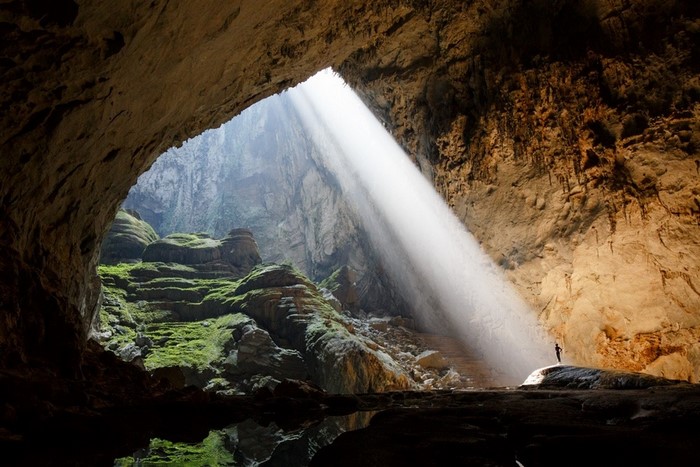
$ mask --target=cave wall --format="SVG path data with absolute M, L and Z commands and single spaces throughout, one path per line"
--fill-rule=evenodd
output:
M 0 4 L 2 92 L 0 187 L 0 365 L 21 364 L 36 358 L 75 368 L 98 300 L 95 267 L 100 241 L 132 184 L 164 150 L 225 121 L 256 101 L 287 88 L 329 65 L 336 67 L 385 122 L 460 217 L 538 311 L 542 322 L 564 343 L 565 357 L 583 363 L 633 369 L 696 380 L 700 374 L 699 311 L 698 166 L 698 8 L 694 2 L 649 0 L 519 1 L 342 1 L 124 2 L 17 0 Z
M 100 241 L 132 184 L 164 150 L 226 121 L 251 104 L 303 80 L 322 68 L 340 63 L 374 34 L 382 34 L 410 8 L 397 2 L 324 1 L 320 2 L 253 1 L 143 2 L 56 1 L 34 0 L 3 2 L 0 6 L 2 29 L 2 109 L 0 174 L 0 292 L 0 358 L 3 364 L 21 364 L 32 358 L 55 360 L 75 369 L 98 299 L 95 267 Z
M 379 38 L 369 47 L 357 52 L 340 68 L 344 75 L 385 120 L 450 205 L 539 314 L 540 321 L 565 348 L 564 361 L 600 367 L 620 368 L 693 381 L 700 380 L 700 228 L 700 105 L 698 6 L 690 2 L 628 1 L 500 2 L 463 4 L 430 10 L 430 15 L 414 15 L 391 36 Z

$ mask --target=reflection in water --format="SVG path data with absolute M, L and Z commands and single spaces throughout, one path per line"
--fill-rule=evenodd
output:
M 202 442 L 195 444 L 175 443 L 160 439 L 152 439 L 148 447 L 135 452 L 132 456 L 115 460 L 114 465 L 119 467 L 159 465 L 198 466 L 242 466 L 247 467 L 266 466 L 306 466 L 317 451 L 330 443 L 343 432 L 360 429 L 368 425 L 371 418 L 376 412 L 357 412 L 346 416 L 327 417 L 320 422 L 290 430 L 283 430 L 273 423 L 264 426 L 250 420 L 231 425 L 221 430 L 212 430 Z

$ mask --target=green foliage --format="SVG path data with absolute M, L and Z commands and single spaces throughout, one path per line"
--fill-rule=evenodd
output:
M 150 370 L 161 367 L 178 366 L 187 366 L 201 370 L 211 366 L 215 362 L 225 358 L 223 349 L 226 342 L 231 339 L 231 331 L 235 326 L 248 320 L 247 316 L 240 314 L 228 314 L 215 319 L 193 322 L 154 323 L 147 325 L 144 334 L 152 339 L 156 344 L 145 360 L 146 368 Z
M 163 465 L 188 467 L 210 466 L 210 467 L 235 465 L 233 454 L 226 449 L 226 435 L 224 431 L 216 430 L 211 432 L 201 443 L 194 444 L 182 443 L 176 443 L 157 438 L 152 439 L 149 444 L 147 456 L 142 458 L 126 457 L 115 460 L 114 467 L 124 467 L 136 465 L 148 466 L 153 465 Z

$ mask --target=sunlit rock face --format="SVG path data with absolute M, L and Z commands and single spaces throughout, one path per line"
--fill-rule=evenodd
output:
M 537 1 L 526 7 L 510 2 L 487 8 L 477 3 L 433 10 L 432 22 L 420 14 L 411 17 L 391 35 L 380 38 L 375 46 L 358 52 L 340 70 L 383 118 L 485 249 L 502 266 L 539 315 L 540 321 L 565 348 L 564 360 L 599 367 L 641 371 L 661 376 L 696 381 L 700 378 L 700 287 L 695 279 L 700 272 L 700 183 L 700 115 L 697 61 L 697 6 L 681 2 L 584 2 L 556 5 Z
M 0 357 L 3 366 L 39 358 L 75 367 L 97 306 L 99 283 L 94 272 L 101 240 L 131 185 L 164 149 L 226 121 L 257 100 L 282 90 L 330 64 L 336 66 L 382 118 L 489 253 L 499 261 L 564 348 L 564 358 L 590 365 L 645 371 L 674 378 L 697 380 L 700 373 L 698 272 L 700 267 L 698 119 L 697 31 L 698 6 L 693 2 L 667 1 L 499 2 L 430 2 L 429 7 L 398 1 L 352 2 L 177 2 L 123 3 L 66 1 L 3 4 L 3 70 L 0 181 Z

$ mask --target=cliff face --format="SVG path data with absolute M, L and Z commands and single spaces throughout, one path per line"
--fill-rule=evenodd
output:
M 639 2 L 592 0 L 577 2 L 472 1 L 465 4 L 439 0 L 422 6 L 413 1 L 345 2 L 219 2 L 130 4 L 64 0 L 57 2 L 4 3 L 0 9 L 3 18 L 1 118 L 0 215 L 0 345 L 2 365 L 22 363 L 36 357 L 75 368 L 98 301 L 95 267 L 101 239 L 132 184 L 165 149 L 227 120 L 258 100 L 284 89 L 325 67 L 333 64 L 385 122 L 488 251 L 502 265 L 564 347 L 566 356 L 580 363 L 639 370 L 694 380 L 700 375 L 698 268 L 700 264 L 698 157 L 698 6 L 693 2 L 647 0 Z
M 253 231 L 265 261 L 278 262 L 288 260 L 323 279 L 342 263 L 354 259 L 349 256 L 354 249 L 362 255 L 357 222 L 342 196 L 334 186 L 336 182 L 324 167 L 317 165 L 318 156 L 312 142 L 304 134 L 298 118 L 285 97 L 285 95 L 271 97 L 248 109 L 231 121 L 163 154 L 130 191 L 124 205 L 138 211 L 162 235 L 183 231 L 208 232 L 218 237 L 234 226 L 241 226 Z
M 358 218 L 318 149 L 307 134 L 297 113 L 287 95 L 283 93 L 259 102 L 219 128 L 210 130 L 176 148 L 172 148 L 158 158 L 148 171 L 141 175 L 124 202 L 125 207 L 135 210 L 163 236 L 175 232 L 207 232 L 220 237 L 234 226 L 250 229 L 254 234 L 264 261 L 281 263 L 287 261 L 299 267 L 313 280 L 321 281 L 342 267 L 349 267 L 357 273 L 357 283 L 362 293 L 359 306 L 368 311 L 399 312 L 404 305 L 393 298 L 397 293 L 389 290 L 390 282 L 379 274 L 380 266 Z

